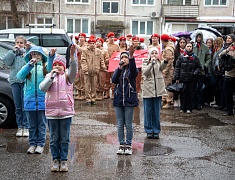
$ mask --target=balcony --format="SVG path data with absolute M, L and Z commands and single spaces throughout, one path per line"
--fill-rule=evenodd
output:
M 162 15 L 166 17 L 174 17 L 191 18 L 195 18 L 199 16 L 199 6 L 197 5 L 163 5 L 162 8 L 162 13 L 163 13 Z

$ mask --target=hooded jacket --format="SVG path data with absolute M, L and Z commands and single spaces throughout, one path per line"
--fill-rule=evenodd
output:
M 50 72 L 52 69 L 52 62 L 54 58 L 54 56 L 50 56 L 47 58 L 41 47 L 37 46 L 32 46 L 32 47 L 29 51 L 25 56 L 26 65 L 22 67 L 22 69 L 17 73 L 17 77 L 21 80 L 25 80 L 24 91 L 24 107 L 25 111 L 32 111 L 45 110 L 45 102 L 44 104 L 45 98 L 45 93 L 39 89 L 39 84 L 43 81 L 44 77 L 43 72 L 43 63 L 47 64 L 47 59 L 49 58 L 48 64 L 46 66 L 47 72 Z M 38 62 L 34 65 L 29 62 L 31 58 L 30 54 L 32 51 L 36 51 L 41 53 L 42 55 L 42 60 Z M 31 77 L 30 79 L 26 78 L 29 73 L 31 73 Z
M 199 31 L 196 33 L 195 42 L 193 49 L 194 54 L 198 57 L 202 67 L 201 74 L 204 75 L 205 75 L 206 72 L 204 71 L 208 68 L 210 61 L 211 63 L 211 55 L 209 49 L 203 42 L 203 33 L 200 31 Z M 202 35 L 200 36 L 202 37 L 200 42 L 198 43 L 197 44 L 197 39 L 198 35 Z
M 118 107 L 124 107 L 122 106 L 133 107 L 138 106 L 138 102 L 136 88 L 136 78 L 138 74 L 138 70 L 136 67 L 135 59 L 133 58 L 131 59 L 129 59 L 129 64 L 125 66 L 121 69 L 117 68 L 114 73 L 112 77 L 112 83 L 116 84 L 114 92 L 114 97 L 113 106 Z

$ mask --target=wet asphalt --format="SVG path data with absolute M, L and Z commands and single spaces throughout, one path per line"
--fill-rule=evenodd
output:
M 160 139 L 147 139 L 143 126 L 143 106 L 140 99 L 140 106 L 135 108 L 133 124 L 134 122 L 133 155 L 117 155 L 116 153 L 118 146 L 115 115 L 111 99 L 97 102 L 97 105 L 90 106 L 86 105 L 85 101 L 75 101 L 76 116 L 73 119 L 71 130 L 69 154 L 69 172 L 65 173 L 59 172 L 50 172 L 50 168 L 52 159 L 49 148 L 49 135 L 47 131 L 47 139 L 45 149 L 43 154 L 26 154 L 28 147 L 28 139 L 23 137 L 19 138 L 15 137 L 16 129 L 0 129 L 0 180 L 38 180 L 36 179 L 55 180 L 59 179 L 68 180 L 110 180 L 114 179 L 133 180 L 139 179 L 142 180 L 154 179 L 161 180 L 235 180 L 235 117 L 222 117 L 223 112 L 206 106 L 200 111 L 194 110 L 192 114 L 179 113 L 179 109 L 161 110 L 161 124 L 162 130 L 160 134 Z

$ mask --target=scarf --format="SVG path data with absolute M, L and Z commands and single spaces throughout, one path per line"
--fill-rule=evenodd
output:
M 180 48 L 180 52 L 182 55 L 185 51 L 184 50 Z
M 199 50 L 200 48 L 201 44 L 198 42 L 197 41 L 197 46 Z
M 184 54 L 184 57 L 188 58 L 187 57 L 191 60 L 194 60 L 193 55 L 194 57 L 194 53 L 188 54 L 186 54 L 188 53 L 184 51 L 183 56 Z

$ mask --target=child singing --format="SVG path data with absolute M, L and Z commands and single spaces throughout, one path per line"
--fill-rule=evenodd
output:
M 46 107 L 45 113 L 47 118 L 50 132 L 50 144 L 51 152 L 53 160 L 53 164 L 50 171 L 55 172 L 60 171 L 67 172 L 68 170 L 67 160 L 70 138 L 70 127 L 72 119 L 75 113 L 74 109 L 73 88 L 73 83 L 76 76 L 77 70 L 77 62 L 74 57 L 76 48 L 75 45 L 72 45 L 70 51 L 70 62 L 68 72 L 67 74 L 65 70 L 66 68 L 66 59 L 62 56 L 56 56 L 54 60 L 52 65 L 53 69 L 50 73 L 46 75 L 45 79 L 40 83 L 39 88 L 46 93 L 45 101 Z

